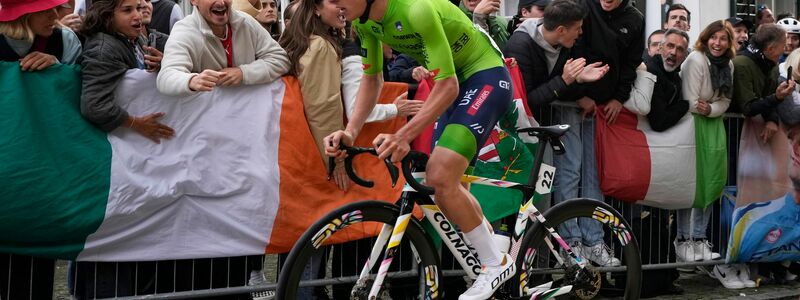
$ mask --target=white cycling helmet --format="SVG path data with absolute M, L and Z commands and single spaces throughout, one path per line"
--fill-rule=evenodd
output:
M 800 34 L 800 21 L 797 20 L 792 18 L 785 18 L 778 21 L 777 25 L 781 26 L 787 33 Z

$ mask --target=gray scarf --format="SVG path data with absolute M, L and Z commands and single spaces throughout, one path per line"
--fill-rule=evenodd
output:
M 731 70 L 729 65 L 730 59 L 727 55 L 724 55 L 717 57 L 712 56 L 708 50 L 705 54 L 710 61 L 709 72 L 713 90 L 719 90 L 721 95 L 731 96 L 732 88 L 732 81 Z

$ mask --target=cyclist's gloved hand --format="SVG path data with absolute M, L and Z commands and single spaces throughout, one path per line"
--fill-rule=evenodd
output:
M 330 134 L 323 139 L 326 154 L 331 157 L 335 157 L 341 159 L 345 158 L 347 156 L 345 151 L 340 149 L 340 143 L 341 143 L 347 146 L 352 146 L 355 138 L 353 134 L 345 130 L 339 130 Z

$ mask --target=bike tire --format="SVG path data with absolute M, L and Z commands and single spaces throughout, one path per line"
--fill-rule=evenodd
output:
M 612 230 L 612 239 L 621 249 L 621 260 L 622 266 L 626 266 L 626 281 L 623 299 L 630 300 L 637 300 L 640 296 L 642 271 L 638 243 L 631 231 L 631 227 L 620 213 L 607 204 L 597 200 L 581 198 L 564 201 L 550 208 L 544 215 L 548 223 L 556 229 L 567 220 L 580 217 L 592 218 L 617 231 Z M 536 222 L 528 230 L 523 238 L 516 261 L 518 273 L 511 281 L 513 287 L 521 287 L 526 278 L 531 279 L 530 274 L 523 274 L 526 269 L 530 270 L 530 267 L 526 266 L 526 253 L 532 249 L 539 251 L 547 247 L 543 238 L 550 235 L 542 223 Z M 623 245 L 616 233 L 623 234 L 627 233 L 618 230 L 626 228 L 629 241 Z M 602 215 L 612 214 L 601 221 Z M 598 211 L 602 211 L 599 216 L 594 214 Z M 529 286 L 535 286 L 531 284 L 532 280 L 528 280 Z M 621 226 L 615 224 L 618 219 Z M 552 256 L 548 250 L 546 254 Z
M 314 248 L 314 237 L 325 227 L 341 220 L 343 216 L 359 211 L 361 215 L 361 220 L 353 223 L 373 222 L 393 225 L 398 217 L 400 212 L 399 207 L 390 203 L 379 201 L 362 201 L 345 205 L 327 214 L 312 225 L 300 238 L 295 244 L 289 254 L 278 277 L 278 284 L 275 299 L 296 299 L 301 278 L 305 268 L 315 254 L 320 253 L 324 247 Z M 403 236 L 403 243 L 411 243 L 416 250 L 419 264 L 418 273 L 418 282 L 427 282 L 425 289 L 419 289 L 421 294 L 419 299 L 442 299 L 440 283 L 442 278 L 439 257 L 431 239 L 416 219 L 412 217 Z M 380 263 L 377 263 L 370 273 L 374 275 Z M 392 261 L 393 266 L 398 265 L 398 258 Z M 385 249 L 379 258 L 383 260 Z M 330 236 L 336 235 L 335 230 Z M 357 267 L 362 268 L 363 263 Z

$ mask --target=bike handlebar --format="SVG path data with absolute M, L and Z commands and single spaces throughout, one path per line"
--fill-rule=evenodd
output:
M 424 169 L 425 164 L 427 163 L 428 155 L 424 153 L 412 150 L 405 156 L 401 162 L 401 169 L 404 177 L 407 183 L 418 192 L 430 195 L 434 194 L 434 189 L 419 183 L 413 176 L 412 168 L 419 169 Z M 347 154 L 345 161 L 345 170 L 349 178 L 359 185 L 370 188 L 374 186 L 374 181 L 363 179 L 358 176 L 353 169 L 352 162 L 355 156 L 366 153 L 376 156 L 378 155 L 375 148 L 355 147 L 351 147 L 340 144 L 340 149 L 344 150 Z M 387 157 L 384 162 L 389 172 L 392 182 L 392 188 L 396 185 L 399 175 L 397 167 Z M 328 167 L 328 180 L 332 179 L 332 175 L 335 165 L 335 158 L 330 156 Z

